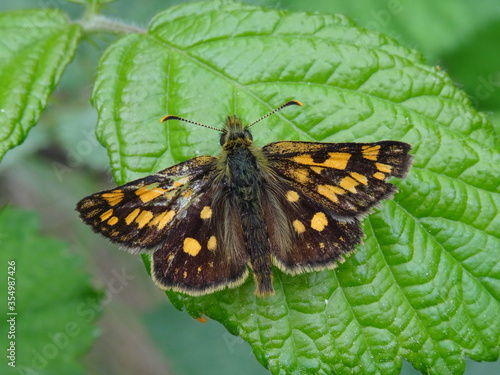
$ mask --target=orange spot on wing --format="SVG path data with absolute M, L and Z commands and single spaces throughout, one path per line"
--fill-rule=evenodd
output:
M 375 163 L 376 168 L 380 171 L 386 173 L 390 173 L 392 169 L 393 168 L 389 165 L 381 163 Z
M 348 162 L 351 156 L 351 154 L 347 153 L 329 153 L 330 157 L 325 161 L 324 166 L 342 170 L 346 168 Z
M 317 188 L 317 192 L 322 195 L 324 196 L 333 202 L 336 203 L 338 202 L 338 198 L 337 195 L 340 194 L 344 194 L 347 192 L 346 191 L 338 187 L 330 185 L 318 185 Z
M 304 233 L 306 229 L 305 228 L 304 224 L 300 221 L 298 220 L 294 220 L 292 224 L 295 230 L 298 234 Z
M 207 219 L 211 218 L 212 214 L 212 210 L 211 210 L 210 206 L 206 206 L 201 210 L 200 214 L 200 218 L 203 219 Z
M 164 228 L 172 219 L 175 215 L 177 213 L 173 210 L 169 210 L 171 211 L 167 211 L 155 216 L 149 225 L 152 226 L 157 226 L 160 230 Z
M 357 181 L 362 184 L 366 185 L 368 184 L 368 180 L 367 177 L 363 175 L 356 172 L 351 172 L 350 175 Z
M 291 202 L 295 202 L 299 200 L 299 194 L 295 191 L 291 190 L 287 192 L 286 195 L 287 200 Z
M 166 190 L 159 188 L 158 188 L 153 185 L 147 185 L 135 191 L 135 194 L 140 198 L 143 203 L 146 203 L 162 195 L 166 192 Z
M 351 156 L 351 153 L 332 152 L 328 154 L 328 158 L 324 162 L 320 163 L 314 161 L 311 155 L 301 155 L 293 157 L 292 160 L 300 164 L 316 166 L 323 167 L 333 168 L 342 170 L 346 168 L 348 162 Z
M 116 224 L 117 222 L 118 224 L 119 219 L 115 216 L 111 217 L 108 221 L 108 224 L 112 226 Z
M 315 173 L 320 174 L 321 174 L 324 169 L 325 168 L 319 167 L 313 167 L 315 166 L 311 167 L 311 171 L 312 169 Z
M 321 232 L 328 225 L 328 221 L 326 215 L 322 212 L 317 212 L 313 217 L 311 220 L 311 228 L 312 228 L 317 231 Z
M 192 195 L 193 191 L 193 189 L 188 189 L 182 194 L 184 198 L 188 198 Z
M 199 252 L 201 250 L 201 246 L 199 242 L 195 239 L 188 237 L 184 239 L 183 246 L 183 251 L 188 254 L 192 256 L 196 256 Z
M 112 192 L 102 194 L 102 197 L 107 201 L 110 206 L 114 206 L 121 202 L 123 200 L 124 194 L 122 190 L 117 189 L 117 190 L 110 191 Z
M 140 213 L 140 209 L 137 208 L 129 214 L 125 219 L 125 223 L 126 221 L 127 225 L 130 225 L 132 223 L 139 214 Z
M 108 209 L 107 211 L 100 215 L 101 222 L 102 221 L 104 221 L 111 217 L 113 214 L 113 209 Z
M 211 236 L 208 241 L 207 244 L 207 246 L 208 250 L 212 251 L 216 250 L 217 246 L 217 240 L 215 236 Z
M 370 160 L 376 161 L 378 158 L 380 147 L 380 145 L 364 145 L 366 146 L 362 146 L 362 154 L 363 158 Z
M 340 183 L 340 187 L 352 193 L 357 193 L 355 186 L 356 187 L 360 183 L 348 176 L 347 176 L 343 178 Z
M 302 183 L 306 183 L 310 181 L 309 174 L 310 173 L 306 170 L 308 169 L 300 168 L 295 168 L 290 170 L 290 173 L 294 179 L 298 182 Z
M 143 210 L 137 217 L 134 221 L 138 223 L 138 227 L 141 228 L 142 228 L 153 219 L 154 216 L 152 212 L 147 210 Z

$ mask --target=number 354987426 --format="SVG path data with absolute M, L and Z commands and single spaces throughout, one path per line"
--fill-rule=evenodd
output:
M 16 264 L 14 260 L 8 262 L 8 299 L 7 297 L 8 302 L 9 310 L 12 310 L 15 306 L 15 293 L 16 287 L 15 289 L 16 283 L 15 275 L 16 269 Z

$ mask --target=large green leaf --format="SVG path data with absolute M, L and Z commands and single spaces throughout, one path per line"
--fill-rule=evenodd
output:
M 17 374 L 70 375 L 85 374 L 78 358 L 87 351 L 98 335 L 94 323 L 101 310 L 100 302 L 101 294 L 91 286 L 88 275 L 82 271 L 81 259 L 70 255 L 64 244 L 57 240 L 39 235 L 39 220 L 34 214 L 9 207 L 0 208 L 0 262 L 2 269 L 2 295 L 5 299 L 0 306 L 0 313 L 4 320 L 14 318 L 13 324 L 5 324 L 0 325 L 1 347 L 3 355 L 2 374 Z M 13 348 L 15 358 L 6 359 L 4 355 L 10 355 Z M 7 285 L 13 286 L 7 294 Z M 13 333 L 14 337 L 7 337 L 8 332 Z M 15 367 L 5 364 L 14 363 Z M 7 305 L 7 297 L 11 303 Z
M 62 12 L 56 10 L 41 9 L 6 12 L 0 14 L 0 87 L 0 159 L 10 149 L 21 143 L 26 137 L 29 131 L 36 123 L 42 111 L 47 104 L 48 97 L 58 82 L 65 68 L 73 57 L 81 32 L 79 25 L 70 23 Z
M 395 139 L 413 143 L 415 164 L 406 180 L 396 181 L 401 192 L 364 221 L 365 242 L 339 269 L 292 277 L 275 270 L 276 297 L 256 298 L 252 279 L 239 288 L 196 298 L 167 293 L 176 306 L 195 316 L 206 315 L 217 320 L 250 343 L 259 361 L 275 374 L 398 374 L 403 357 L 425 374 L 461 374 L 464 369 L 464 355 L 476 360 L 494 360 L 498 357 L 500 332 L 500 275 L 499 154 L 494 148 L 494 130 L 486 117 L 474 111 L 465 94 L 456 88 L 444 72 L 426 65 L 420 55 L 379 34 L 361 30 L 345 17 L 282 12 L 243 5 L 228 0 L 183 5 L 167 10 L 152 20 L 148 34 L 127 35 L 110 46 L 101 61 L 92 101 L 99 112 L 98 138 L 107 147 L 116 181 L 120 184 L 197 155 L 218 153 L 217 132 L 183 123 L 159 124 L 158 119 L 169 113 L 219 127 L 227 114 L 237 113 L 247 123 L 290 99 L 298 99 L 305 103 L 304 108 L 288 108 L 253 128 L 255 142 L 260 145 L 276 140 L 369 141 Z
M 355 19 L 361 25 L 369 29 L 386 33 L 412 45 L 416 44 L 428 56 L 435 60 L 443 54 L 455 48 L 480 28 L 500 18 L 500 3 L 495 0 L 458 1 L 450 0 L 443 0 L 439 1 L 427 0 L 414 1 L 410 0 L 387 1 L 383 0 L 334 1 L 330 0 L 319 0 L 312 2 L 307 2 L 300 0 L 290 0 L 278 5 L 287 9 L 307 11 L 321 11 L 333 13 L 344 13 Z

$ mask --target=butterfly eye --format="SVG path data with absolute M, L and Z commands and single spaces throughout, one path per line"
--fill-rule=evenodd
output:
M 223 146 L 225 144 L 226 140 L 226 133 L 223 133 L 220 137 L 220 145 Z
M 249 131 L 245 129 L 244 132 L 245 139 L 246 138 L 250 139 L 248 140 L 253 140 L 253 136 L 252 135 Z

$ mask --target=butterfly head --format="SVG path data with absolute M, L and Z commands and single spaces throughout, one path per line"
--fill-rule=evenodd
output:
M 231 115 L 233 116 L 228 116 L 220 138 L 220 143 L 224 149 L 228 149 L 240 146 L 249 146 L 252 142 L 253 137 L 250 132 L 247 128 L 243 126 L 241 120 L 235 115 Z

